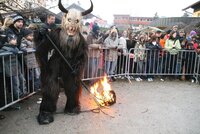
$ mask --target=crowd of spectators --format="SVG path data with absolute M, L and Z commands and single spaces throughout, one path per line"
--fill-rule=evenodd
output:
M 111 77 L 117 74 L 118 76 L 121 72 L 130 74 L 128 77 L 137 81 L 143 81 L 144 78 L 148 81 L 154 81 L 154 78 L 159 77 L 161 81 L 165 81 L 168 77 L 171 80 L 177 79 L 184 80 L 188 80 L 192 82 L 196 80 L 193 76 L 194 70 L 198 68 L 198 66 L 195 62 L 196 57 L 199 52 L 200 47 L 199 42 L 199 38 L 196 31 L 193 30 L 187 34 L 183 29 L 179 29 L 177 25 L 173 26 L 172 29 L 164 32 L 158 30 L 154 31 L 135 33 L 130 29 L 119 31 L 117 27 L 113 26 L 105 32 L 101 30 L 95 21 L 92 26 L 87 24 L 87 28 L 84 27 L 83 32 L 86 39 L 89 45 L 89 54 L 90 52 L 89 70 L 93 72 L 86 76 L 93 77 L 97 76 L 98 70 L 103 69 L 106 74 L 110 76 L 110 81 L 115 81 L 115 77 Z M 102 68 L 99 68 L 99 62 L 103 63 Z
M 0 87 L 1 95 L 3 95 L 7 94 L 8 99 L 13 101 L 23 97 L 27 96 L 28 93 L 30 93 L 30 88 L 27 86 L 32 86 L 32 91 L 36 91 L 39 90 L 40 86 L 40 79 L 39 81 L 40 72 L 37 61 L 36 62 L 35 51 L 35 46 L 33 42 L 33 30 L 37 30 L 37 26 L 35 23 L 31 23 L 27 26 L 23 17 L 19 15 L 15 15 L 17 16 L 9 17 L 5 17 L 3 25 L 0 29 L 0 52 L 1 56 L 0 61 L 0 78 L 2 82 Z M 9 90 L 5 93 L 5 87 Z M 29 83 L 31 81 L 33 84 Z

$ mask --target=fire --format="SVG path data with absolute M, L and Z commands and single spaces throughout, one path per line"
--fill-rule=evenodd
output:
M 114 104 L 116 101 L 116 97 L 115 93 L 111 88 L 110 83 L 109 85 L 108 80 L 106 76 L 103 76 L 105 77 L 101 80 L 97 82 L 91 87 L 90 88 L 90 92 L 94 95 L 97 102 L 102 106 L 106 106 Z

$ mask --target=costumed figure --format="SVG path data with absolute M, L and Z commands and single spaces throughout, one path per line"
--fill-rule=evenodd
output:
M 41 28 L 34 33 L 34 37 L 36 48 L 36 55 L 41 71 L 41 78 L 42 102 L 40 108 L 38 117 L 37 117 L 39 124 L 48 124 L 54 121 L 53 114 L 56 110 L 56 105 L 58 98 L 60 90 L 59 85 L 60 84 L 58 78 L 61 78 L 63 88 L 67 97 L 67 100 L 64 112 L 70 114 L 76 114 L 80 113 L 80 104 L 79 99 L 81 91 L 81 83 L 80 78 L 82 77 L 84 66 L 87 61 L 87 56 L 88 46 L 80 32 L 81 20 L 82 16 L 86 15 L 92 12 L 93 8 L 93 2 L 91 1 L 91 7 L 87 10 L 83 12 L 80 12 L 76 10 L 69 10 L 65 9 L 61 3 L 61 0 L 59 0 L 58 6 L 61 11 L 65 13 L 62 19 L 61 27 L 53 31 L 48 32 L 49 29 Z M 73 69 L 73 71 L 60 55 L 56 49 L 54 50 L 55 46 L 51 44 L 55 44 L 60 51 L 62 53 Z M 53 51 L 52 57 L 48 58 L 48 52 Z

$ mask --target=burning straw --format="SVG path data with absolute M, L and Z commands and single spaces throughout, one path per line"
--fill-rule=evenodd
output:
M 115 92 L 111 89 L 110 83 L 109 85 L 108 80 L 106 76 L 103 76 L 105 77 L 101 80 L 97 82 L 90 87 L 90 91 L 95 97 L 95 101 L 97 101 L 97 103 L 101 106 L 109 106 L 114 104 L 115 102 L 116 104 L 116 96 Z

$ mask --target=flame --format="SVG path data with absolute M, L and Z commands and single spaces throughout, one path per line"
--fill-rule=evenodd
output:
M 97 102 L 102 106 L 110 105 L 111 104 L 115 103 L 116 99 L 115 97 L 116 97 L 114 92 L 111 88 L 110 83 L 109 85 L 108 80 L 106 76 L 103 76 L 105 77 L 101 80 L 97 82 L 91 87 L 90 88 L 91 95 L 92 94 L 94 95 Z

